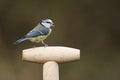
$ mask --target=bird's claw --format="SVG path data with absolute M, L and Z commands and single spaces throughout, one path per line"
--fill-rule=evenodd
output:
M 48 47 L 49 46 L 45 43 L 44 42 L 43 40 L 42 43 L 44 46 L 44 47 Z

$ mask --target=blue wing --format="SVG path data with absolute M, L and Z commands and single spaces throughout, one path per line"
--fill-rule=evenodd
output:
M 15 42 L 15 44 L 17 44 L 29 39 L 30 38 L 37 37 L 38 36 L 47 35 L 48 34 L 50 30 L 40 25 L 37 26 L 23 37 Z
M 36 37 L 42 35 L 47 35 L 49 32 L 49 30 L 33 30 L 29 32 L 25 37 L 29 38 L 34 37 Z

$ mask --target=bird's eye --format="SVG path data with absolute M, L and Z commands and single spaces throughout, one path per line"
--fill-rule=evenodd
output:
M 51 22 L 47 22 L 45 23 L 49 23 Z

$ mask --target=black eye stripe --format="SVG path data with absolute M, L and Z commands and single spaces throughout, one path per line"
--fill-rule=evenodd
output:
M 48 23 L 52 23 L 50 22 L 45 22 Z

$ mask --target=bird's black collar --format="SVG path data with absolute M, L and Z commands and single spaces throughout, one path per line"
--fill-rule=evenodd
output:
M 42 23 L 41 21 L 40 24 L 41 25 L 46 28 L 48 27 L 45 27 Z

